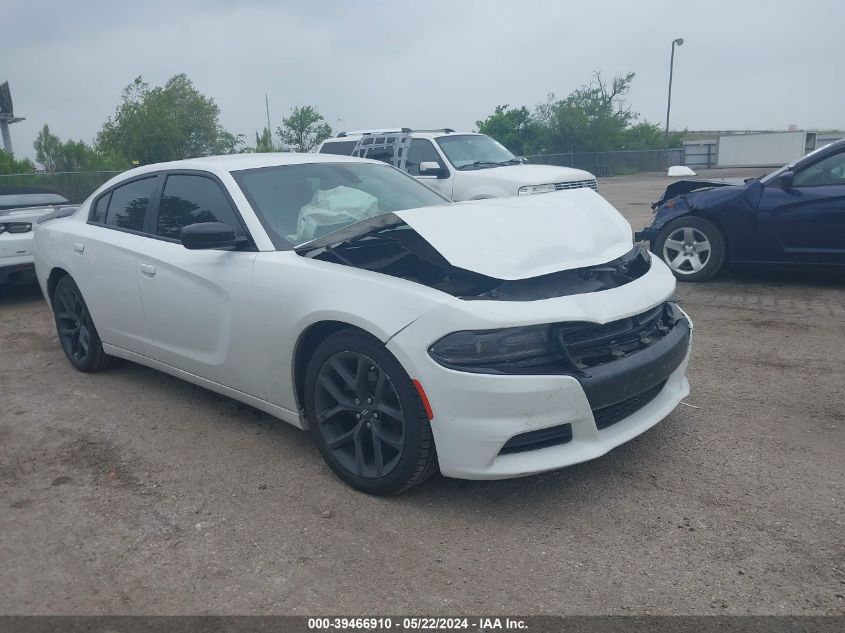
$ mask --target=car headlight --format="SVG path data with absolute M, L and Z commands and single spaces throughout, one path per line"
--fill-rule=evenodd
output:
M 466 371 L 492 372 L 517 369 L 521 366 L 534 366 L 551 364 L 560 359 L 564 353 L 561 344 L 557 342 L 552 325 L 544 324 L 493 330 L 471 331 L 460 331 L 449 334 L 439 340 L 429 348 L 429 355 L 441 365 Z
M 518 195 L 531 195 L 535 194 L 544 193 L 554 192 L 555 188 L 554 184 L 542 184 L 540 185 L 531 185 L 523 186 L 518 189 Z
M 0 234 L 5 232 L 14 233 L 24 233 L 28 232 L 32 230 L 32 223 L 12 222 L 10 223 L 0 223 Z

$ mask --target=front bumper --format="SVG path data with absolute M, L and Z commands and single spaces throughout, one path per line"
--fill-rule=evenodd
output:
M 495 479 L 519 477 L 557 469 L 596 458 L 646 431 L 668 415 L 690 392 L 685 375 L 691 347 L 692 325 L 687 315 L 678 309 L 684 318 L 664 341 L 621 361 L 613 368 L 593 372 L 589 379 L 567 375 L 496 375 L 461 372 L 442 367 L 427 355 L 410 368 L 412 377 L 420 380 L 435 412 L 432 426 L 441 472 L 446 476 L 469 479 Z M 571 438 L 566 442 L 519 452 L 501 452 L 510 439 L 529 433 L 570 424 Z M 603 411 L 623 398 L 635 400 L 644 391 L 650 392 L 649 399 L 625 412 L 608 426 L 601 418 Z M 413 324 L 387 344 L 398 357 L 418 339 Z M 408 360 L 400 359 L 408 368 Z
M 652 242 L 656 236 L 656 232 L 653 227 L 647 226 L 640 231 L 634 232 L 634 242 Z

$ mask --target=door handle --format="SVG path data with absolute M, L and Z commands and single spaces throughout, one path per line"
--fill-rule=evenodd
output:
M 74 251 L 79 254 L 83 253 L 84 249 L 84 244 L 80 243 L 74 243 L 73 246 Z
M 143 274 L 149 277 L 154 277 L 156 273 L 156 267 L 150 264 L 140 263 L 140 269 Z

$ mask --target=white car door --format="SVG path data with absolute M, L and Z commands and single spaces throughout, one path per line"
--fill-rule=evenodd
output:
M 222 222 L 231 226 L 239 236 L 247 235 L 232 202 L 219 182 L 201 172 L 175 172 L 166 175 L 159 205 L 152 213 L 148 230 L 151 235 L 145 238 L 138 257 L 137 274 L 143 308 L 155 349 L 155 359 L 177 368 L 253 395 L 260 381 L 251 362 L 254 340 L 251 310 L 252 268 L 257 252 L 253 250 L 188 250 L 179 241 L 180 230 L 187 225 L 204 222 Z
M 79 233 L 71 239 L 68 247 L 73 249 L 72 259 L 74 276 L 94 320 L 103 342 L 141 354 L 149 354 L 152 348 L 150 336 L 142 309 L 137 278 L 137 253 L 144 239 L 141 235 L 150 203 L 154 198 L 160 182 L 157 174 L 134 179 L 104 193 L 92 203 L 88 222 Z

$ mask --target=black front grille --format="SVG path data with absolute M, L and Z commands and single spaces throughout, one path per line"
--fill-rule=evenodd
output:
M 572 440 L 572 431 L 571 424 L 564 424 L 519 434 L 509 439 L 500 451 L 499 455 L 531 451 L 556 445 L 568 443 Z
M 576 368 L 582 370 L 624 358 L 631 354 L 650 346 L 668 334 L 682 316 L 672 303 L 666 303 L 638 315 L 604 324 L 582 322 L 562 323 L 556 331 L 560 341 L 565 348 Z
M 664 380 L 653 387 L 637 395 L 612 405 L 599 409 L 594 409 L 593 414 L 598 430 L 605 429 L 622 420 L 628 417 L 644 407 L 649 403 L 658 395 L 667 382 Z

